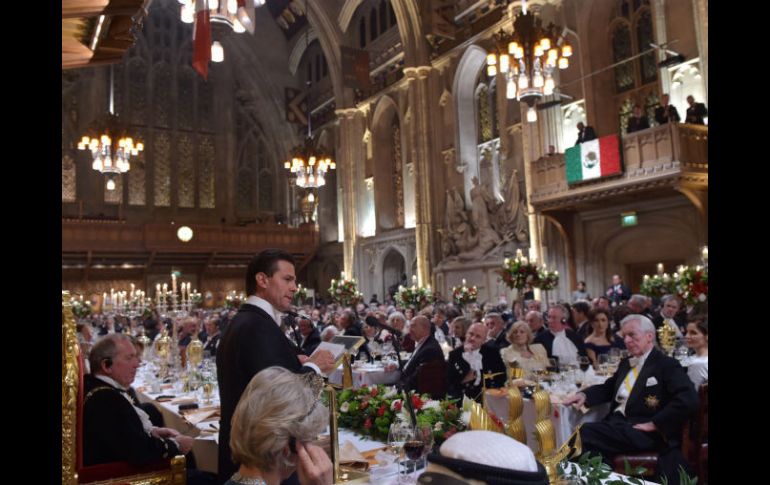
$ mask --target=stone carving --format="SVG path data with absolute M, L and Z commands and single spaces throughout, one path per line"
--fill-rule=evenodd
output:
M 480 184 L 477 177 L 472 178 L 473 187 L 470 193 L 471 202 L 470 210 L 466 210 L 463 197 L 456 187 L 446 191 L 446 211 L 444 227 L 438 231 L 442 234 L 442 253 L 446 261 L 459 260 L 478 260 L 497 256 L 503 246 L 510 241 L 526 241 L 528 234 L 528 222 L 524 203 L 521 196 L 517 171 L 513 170 L 505 186 L 505 202 L 498 202 L 490 192 L 486 185 Z
M 396 223 L 398 227 L 403 227 L 405 219 L 404 197 L 403 190 L 403 165 L 401 147 L 401 137 L 399 125 L 394 123 L 392 134 L 393 138 L 394 170 L 395 199 L 396 213 Z

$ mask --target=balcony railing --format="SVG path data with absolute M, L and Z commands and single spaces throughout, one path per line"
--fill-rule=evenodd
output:
M 611 196 L 620 192 L 630 192 L 654 187 L 658 185 L 673 185 L 685 178 L 691 184 L 702 185 L 705 190 L 708 184 L 708 127 L 700 125 L 678 124 L 665 124 L 623 136 L 622 141 L 622 151 L 624 170 L 622 176 L 597 179 L 571 186 L 567 185 L 565 169 L 565 156 L 561 154 L 536 160 L 532 165 L 533 190 L 531 203 L 539 210 L 553 209 L 572 204 L 586 198 L 597 199 Z

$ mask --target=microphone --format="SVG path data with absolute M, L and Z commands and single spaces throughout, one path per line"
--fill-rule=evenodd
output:
M 365 318 L 366 324 L 370 326 L 382 328 L 399 337 L 403 336 L 401 331 L 389 325 L 382 323 L 376 318 L 370 315 Z

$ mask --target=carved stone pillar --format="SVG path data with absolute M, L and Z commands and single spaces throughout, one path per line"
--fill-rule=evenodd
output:
M 540 138 L 540 132 L 539 123 L 531 123 L 523 120 L 522 129 L 523 157 L 526 193 L 528 219 L 529 225 L 530 259 L 536 258 L 538 262 L 543 262 L 540 244 L 540 224 L 536 213 L 531 203 L 531 196 L 533 189 L 532 162 L 541 156 L 541 149 L 538 145 Z M 521 119 L 526 121 L 527 104 L 521 103 Z M 539 290 L 535 288 L 535 298 L 539 299 Z
M 343 224 L 344 229 L 343 258 L 344 270 L 347 276 L 354 275 L 354 265 L 357 234 L 357 203 L 357 186 L 358 174 L 357 160 L 363 160 L 360 153 L 362 149 L 363 124 L 359 110 L 353 108 L 336 110 L 340 125 L 340 148 L 337 161 L 342 190 Z
M 416 216 L 416 225 L 415 230 L 418 284 L 422 286 L 429 284 L 436 285 L 432 280 L 432 269 L 436 261 L 436 228 L 433 223 L 435 182 L 438 177 L 434 177 L 432 160 L 437 160 L 435 145 L 437 137 L 436 128 L 441 126 L 437 116 L 433 119 L 434 111 L 431 104 L 431 74 L 434 70 L 431 66 L 405 67 L 404 72 L 409 81 L 409 104 L 412 108 L 413 121 L 411 125 L 413 134 L 412 158 L 414 162 L 416 187 L 415 194 Z

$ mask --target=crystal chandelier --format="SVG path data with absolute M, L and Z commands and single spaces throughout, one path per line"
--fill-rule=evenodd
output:
M 555 68 L 566 69 L 569 65 L 568 59 L 572 54 L 572 48 L 558 32 L 562 29 L 551 23 L 544 28 L 540 18 L 527 12 L 526 3 L 522 2 L 522 9 L 516 17 L 513 24 L 513 33 L 509 35 L 501 29 L 495 36 L 497 50 L 487 55 L 487 76 L 494 77 L 499 72 L 505 78 L 507 99 L 515 99 L 526 102 L 529 106 L 527 120 L 531 122 L 537 119 L 533 104 L 540 98 L 553 94 L 555 86 L 554 74 Z
M 110 87 L 109 112 L 102 120 L 97 120 L 83 137 L 77 146 L 79 150 L 89 150 L 93 158 L 92 168 L 108 176 L 107 190 L 115 190 L 115 185 L 114 177 L 130 170 L 130 159 L 144 149 L 143 143 L 135 140 L 127 134 L 127 130 L 120 122 L 118 116 L 114 114 L 113 71 L 110 67 Z
M 211 23 L 217 23 L 231 28 L 235 33 L 254 32 L 254 22 L 253 13 L 255 8 L 264 5 L 266 0 L 178 0 L 182 6 L 180 15 L 182 22 L 190 24 L 195 23 L 196 3 L 200 3 L 198 10 L 207 9 Z M 222 44 L 218 41 L 213 41 L 211 48 L 211 61 L 216 62 L 224 62 L 224 52 Z

